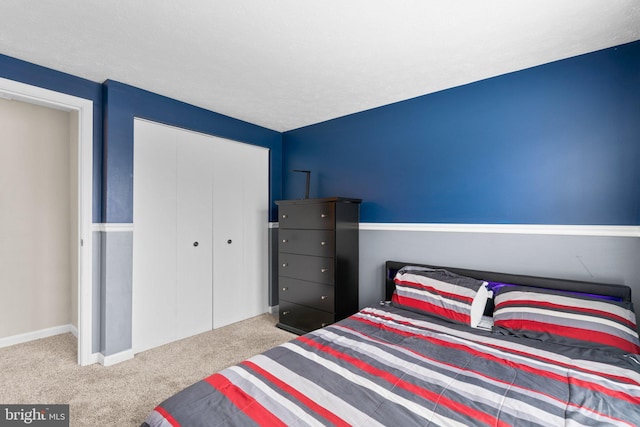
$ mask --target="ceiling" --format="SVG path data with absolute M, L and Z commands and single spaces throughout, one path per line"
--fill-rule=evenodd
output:
M 40 0 L 36 2 L 4 0 L 0 1 L 0 53 L 95 81 L 115 80 L 278 131 L 284 131 L 514 71 L 640 39 L 640 2 L 636 0 L 195 0 Z

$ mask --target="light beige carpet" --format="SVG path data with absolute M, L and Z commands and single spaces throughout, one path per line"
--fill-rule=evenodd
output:
M 70 426 L 138 426 L 155 406 L 168 397 L 187 386 L 221 369 L 239 362 L 274 346 L 293 339 L 294 335 L 275 327 L 276 319 L 266 314 L 137 354 L 134 359 L 107 367 L 98 364 L 82 367 L 77 365 L 77 340 L 72 334 L 65 334 L 0 349 L 0 404 L 70 404 Z

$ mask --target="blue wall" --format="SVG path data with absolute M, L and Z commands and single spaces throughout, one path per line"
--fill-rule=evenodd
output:
M 0 77 L 91 100 L 94 104 L 93 137 L 93 222 L 132 223 L 133 120 L 135 116 L 222 137 L 270 148 L 271 200 L 280 199 L 282 186 L 282 134 L 277 132 L 123 84 L 111 80 L 101 84 L 0 54 Z M 270 215 L 274 218 L 275 204 L 271 203 Z
M 425 222 L 640 225 L 640 85 L 640 41 L 629 44 L 517 72 L 401 102 L 281 134 L 260 127 L 112 81 L 100 84 L 0 54 L 0 76 L 94 101 L 94 222 L 131 222 L 132 210 L 132 161 L 133 115 L 198 131 L 271 148 L 271 200 L 304 196 L 304 175 L 289 172 L 293 169 L 312 169 L 311 197 L 337 195 L 363 198 L 362 217 L 363 222 Z M 103 91 L 105 127 L 103 148 Z M 270 217 L 275 221 L 273 202 Z
M 285 198 L 301 198 L 304 193 L 304 177 L 289 171 L 293 169 L 312 169 L 311 197 L 342 196 L 364 198 L 361 214 L 362 222 L 574 224 L 612 225 L 640 225 L 640 41 L 629 44 L 520 71 L 336 119 L 285 133 L 283 139 L 283 191 Z
M 93 222 L 100 222 L 102 182 L 102 88 L 101 84 L 33 64 L 0 54 L 0 77 L 30 85 L 40 87 L 93 101 L 93 192 L 94 196 L 93 203 Z
M 133 118 L 138 117 L 212 135 L 270 148 L 270 200 L 281 198 L 282 142 L 282 134 L 274 131 L 165 97 L 114 81 L 107 81 L 104 85 L 104 165 L 103 221 L 111 223 L 131 223 L 133 218 Z M 275 218 L 275 206 L 272 201 L 270 209 L 271 219 Z

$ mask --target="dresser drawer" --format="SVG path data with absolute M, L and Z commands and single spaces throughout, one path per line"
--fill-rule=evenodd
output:
M 335 318 L 334 314 L 292 303 L 284 300 L 280 300 L 279 305 L 279 322 L 282 324 L 287 325 L 305 332 L 309 332 L 321 328 L 335 322 Z
M 335 263 L 334 258 L 310 256 L 285 253 L 279 253 L 279 276 L 292 278 L 332 285 L 335 283 Z
M 291 278 L 281 277 L 279 280 L 279 299 L 284 300 L 309 307 L 328 312 L 334 312 L 334 286 L 300 280 Z
M 279 231 L 279 251 L 282 253 L 291 253 L 305 255 L 309 255 L 331 257 L 335 256 L 335 241 L 334 232 L 330 230 L 311 230 L 289 229 L 283 229 Z
M 279 228 L 310 229 L 335 229 L 335 203 L 315 203 L 313 204 L 287 205 L 279 205 Z

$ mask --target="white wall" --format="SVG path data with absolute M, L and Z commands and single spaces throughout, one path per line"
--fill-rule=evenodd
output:
M 70 254 L 70 237 L 72 220 L 70 196 L 70 158 L 75 155 L 70 152 L 70 113 L 20 102 L 0 99 L 0 338 L 68 324 L 72 321 L 71 311 L 72 265 Z
M 384 296 L 384 261 L 389 260 L 452 267 L 603 283 L 622 284 L 631 287 L 634 306 L 639 310 L 640 304 L 640 241 L 636 231 L 630 231 L 628 236 L 609 236 L 499 233 L 366 230 L 360 230 L 360 307 L 377 303 Z

